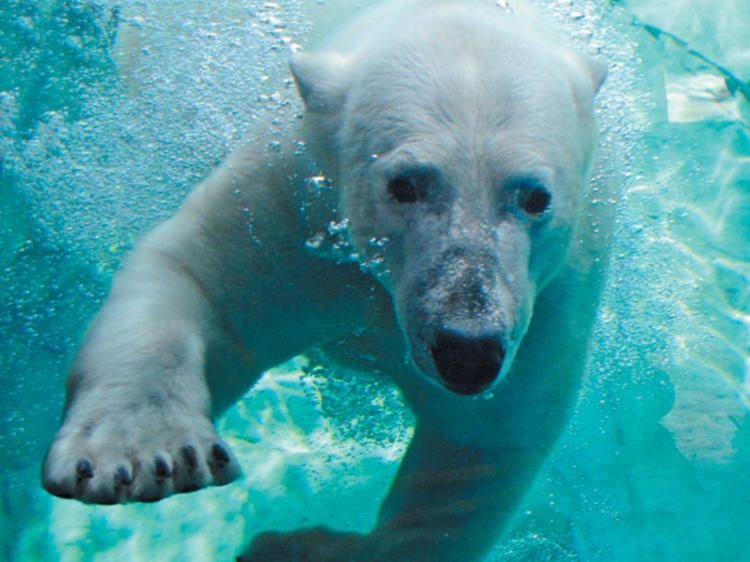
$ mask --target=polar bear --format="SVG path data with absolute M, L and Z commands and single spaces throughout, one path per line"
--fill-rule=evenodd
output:
M 94 503 L 154 501 L 173 494 L 231 482 L 239 473 L 238 463 L 210 421 L 240 397 L 269 368 L 315 346 L 331 360 L 393 377 L 417 419 L 414 436 L 371 533 L 362 535 L 321 528 L 257 536 L 241 560 L 479 560 L 498 538 L 562 429 L 578 389 L 606 257 L 609 206 L 591 203 L 588 179 L 598 131 L 592 102 L 607 73 L 602 63 L 556 44 L 529 17 L 477 2 L 412 0 L 387 3 L 313 51 L 294 55 L 290 67 L 305 106 L 304 118 L 261 128 L 253 141 L 234 153 L 190 194 L 178 214 L 143 238 L 114 279 L 110 295 L 89 328 L 69 373 L 64 419 L 43 463 L 43 486 L 54 495 Z M 343 230 L 347 236 L 323 252 L 325 236 Z

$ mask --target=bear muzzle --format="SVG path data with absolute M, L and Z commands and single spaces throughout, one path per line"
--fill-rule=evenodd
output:
M 489 388 L 498 377 L 501 371 L 506 350 L 500 339 L 492 336 L 466 336 L 452 331 L 442 330 L 435 335 L 431 348 L 431 354 L 437 372 L 443 385 L 449 390 L 461 395 L 476 395 Z

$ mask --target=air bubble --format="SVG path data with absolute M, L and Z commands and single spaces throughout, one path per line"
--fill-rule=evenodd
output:
M 318 175 L 307 178 L 307 183 L 309 189 L 310 187 L 312 192 L 317 191 L 324 189 L 330 188 L 332 184 L 330 179 L 323 175 Z
M 323 233 L 317 233 L 307 239 L 305 243 L 306 248 L 313 250 L 320 249 L 323 244 L 325 237 Z
M 350 223 L 350 218 L 345 218 L 339 221 L 330 221 L 328 225 L 328 230 L 331 235 L 335 235 L 344 233 L 348 230 Z
M 390 240 L 389 238 L 384 236 L 384 237 L 377 238 L 379 237 L 372 237 L 368 242 L 369 246 L 374 247 L 381 248 L 385 246 Z

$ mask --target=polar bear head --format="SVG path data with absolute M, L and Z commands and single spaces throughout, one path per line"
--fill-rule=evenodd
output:
M 371 24 L 317 52 L 296 54 L 291 67 L 304 102 L 313 134 L 326 137 L 339 167 L 337 181 L 343 213 L 350 219 L 350 238 L 365 262 L 382 264 L 375 272 L 392 295 L 396 315 L 408 343 L 413 364 L 426 378 L 456 393 L 471 396 L 488 390 L 507 373 L 529 325 L 536 296 L 564 261 L 582 210 L 583 187 L 596 137 L 593 98 L 606 74 L 602 64 L 571 52 L 539 35 L 525 19 L 479 5 L 432 4 L 430 10 L 418 10 L 419 3 L 388 25 Z

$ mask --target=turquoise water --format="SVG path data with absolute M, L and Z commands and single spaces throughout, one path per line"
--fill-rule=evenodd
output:
M 411 434 L 411 419 L 396 390 L 383 382 L 360 376 L 353 391 L 349 373 L 328 373 L 311 358 L 299 358 L 264 379 L 245 400 L 220 421 L 221 431 L 244 465 L 245 478 L 236 484 L 143 506 L 94 507 L 52 498 L 39 488 L 39 463 L 60 416 L 66 370 L 83 330 L 105 295 L 111 276 L 136 235 L 173 212 L 188 189 L 228 154 L 261 115 L 282 115 L 296 107 L 296 95 L 284 69 L 289 52 L 348 17 L 367 2 L 231 1 L 100 2 L 47 0 L 34 3 L 0 1 L 0 307 L 0 376 L 2 380 L 0 446 L 0 560 L 228 560 L 254 532 L 323 524 L 365 531 L 371 524 Z M 509 530 L 490 557 L 494 560 L 750 560 L 746 539 L 750 509 L 750 232 L 750 5 L 744 1 L 669 0 L 578 1 L 544 0 L 537 2 L 573 43 L 610 61 L 610 75 L 600 99 L 605 174 L 619 173 L 623 183 L 612 261 L 582 394 L 568 428 Z

